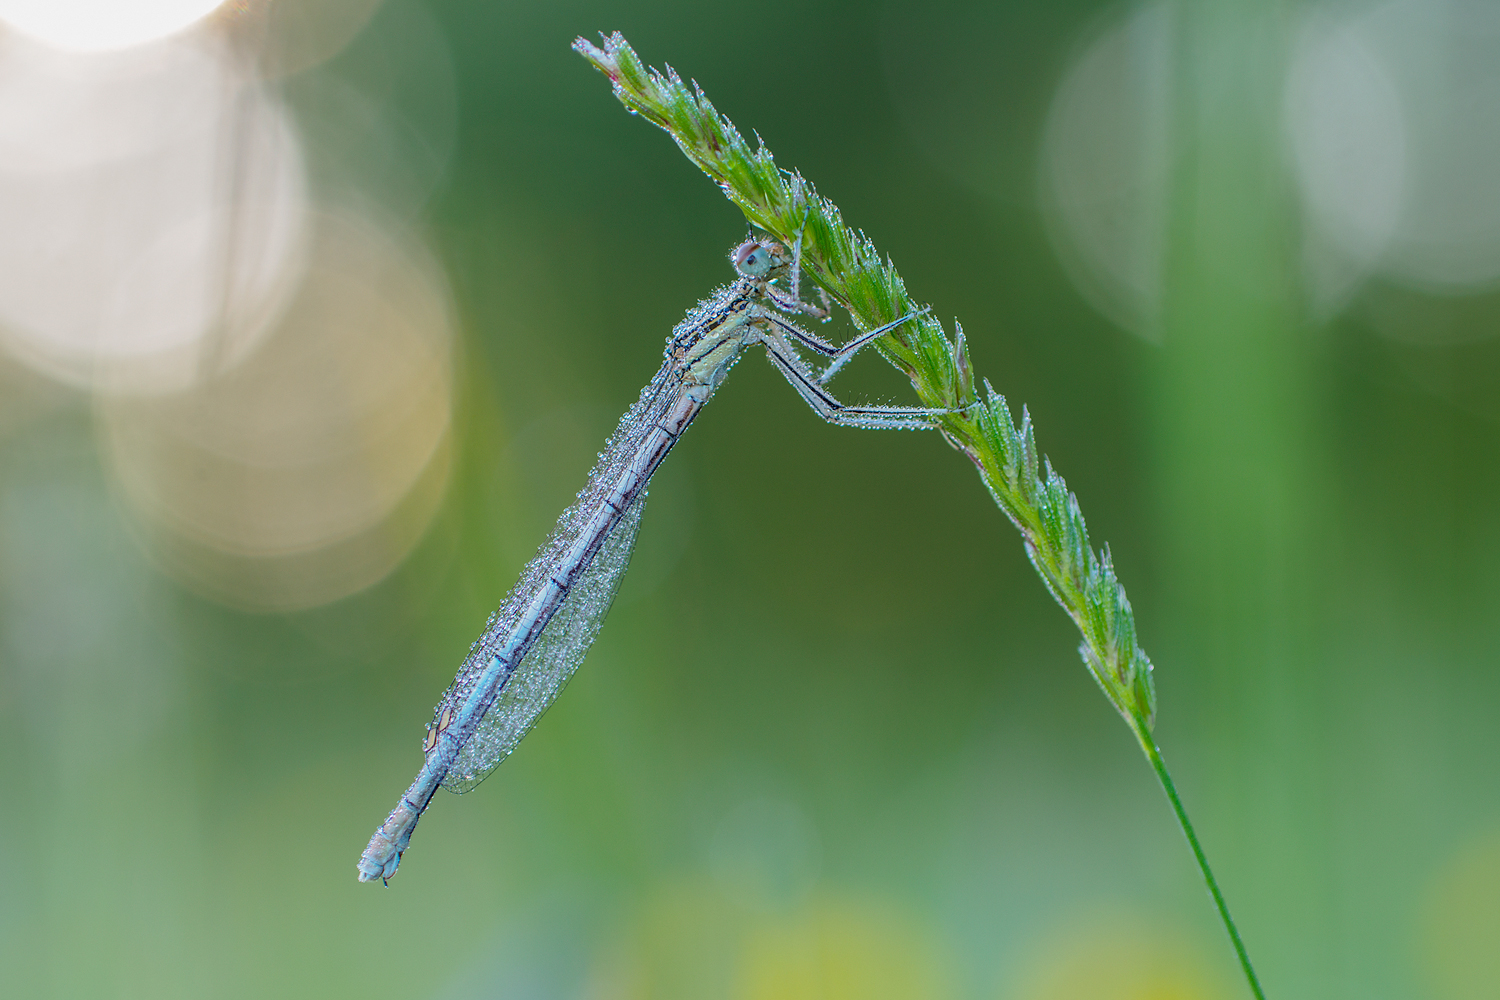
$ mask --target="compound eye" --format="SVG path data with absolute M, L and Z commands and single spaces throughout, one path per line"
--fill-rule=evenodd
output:
M 738 247 L 732 256 L 732 261 L 737 271 L 748 277 L 762 277 L 772 268 L 774 261 L 769 248 L 757 241 L 747 241 Z

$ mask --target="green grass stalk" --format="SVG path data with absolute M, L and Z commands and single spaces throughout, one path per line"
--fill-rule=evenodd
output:
M 1239 956 L 1247 980 L 1257 1000 L 1265 1000 L 1234 923 L 1153 738 L 1155 699 L 1151 663 L 1137 642 L 1132 609 L 1115 572 L 1107 545 L 1097 553 L 1091 545 L 1078 501 L 1038 448 L 1029 414 L 1023 406 L 1018 426 L 1004 397 L 984 381 L 976 383 L 963 330 L 956 322 L 953 337 L 909 296 L 893 264 L 862 234 L 844 224 L 839 209 L 799 174 L 780 169 L 763 142 L 752 148 L 729 120 L 718 113 L 702 90 L 683 81 L 670 67 L 663 73 L 647 68 L 618 32 L 597 47 L 580 37 L 573 47 L 609 78 L 616 96 L 628 109 L 668 132 L 685 155 L 716 183 L 752 225 L 790 248 L 800 237 L 804 273 L 848 311 L 858 327 L 867 331 L 914 313 L 919 314 L 874 344 L 882 355 L 909 378 L 923 406 L 949 410 L 938 427 L 948 443 L 970 459 L 999 508 L 1020 531 L 1028 557 L 1052 595 L 1074 621 L 1083 638 L 1079 650 L 1086 667 L 1135 735 L 1165 790 Z
M 1264 995 L 1253 968 L 1250 958 L 1189 818 L 1179 796 L 1159 749 L 1153 741 L 1148 740 L 1142 744 L 1199 866 L 1222 921 L 1229 935 L 1249 987 L 1257 1000 L 1264 1000 Z

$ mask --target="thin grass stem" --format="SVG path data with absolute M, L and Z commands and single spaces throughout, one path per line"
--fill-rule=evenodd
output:
M 1247 982 L 1256 1000 L 1266 1000 L 1242 939 L 1192 824 L 1182 803 L 1172 778 L 1158 747 L 1153 739 L 1142 740 L 1142 746 L 1153 767 L 1200 868 L 1204 879 L 1235 950 Z

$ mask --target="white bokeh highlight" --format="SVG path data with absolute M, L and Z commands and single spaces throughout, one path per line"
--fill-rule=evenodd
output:
M 1039 198 L 1052 241 L 1076 286 L 1096 308 L 1125 328 L 1154 340 L 1159 337 L 1159 310 L 1171 164 L 1172 25 L 1169 7 L 1152 3 L 1107 20 L 1077 57 L 1054 96 L 1044 129 L 1039 177 Z
M 301 277 L 307 192 L 300 143 L 286 110 L 211 43 L 163 45 L 124 53 L 72 56 L 10 38 L 0 40 L 0 219 L 0 345 L 32 367 L 75 387 L 132 393 L 178 390 L 235 363 L 264 335 Z
M 65 51 L 92 52 L 115 50 L 136 46 L 175 34 L 203 19 L 223 4 L 224 0 L 0 0 L 0 21 L 45 44 Z
M 1500 92 L 1500 5 L 1484 0 L 1395 0 L 1373 6 L 1347 20 L 1344 37 L 1358 40 L 1390 80 L 1399 106 L 1406 153 L 1398 218 L 1379 268 L 1385 275 L 1439 292 L 1464 292 L 1500 281 Z
M 1308 24 L 1294 50 L 1284 100 L 1284 119 L 1292 167 L 1303 203 L 1306 234 L 1304 264 L 1316 311 L 1321 317 L 1334 313 L 1381 261 L 1400 224 L 1407 155 L 1406 126 L 1399 95 L 1384 63 L 1359 32 L 1345 23 L 1327 23 L 1315 18 Z
M 158 565 L 187 586 L 223 603 L 253 610 L 291 610 L 325 604 L 372 585 L 400 564 L 437 512 L 449 478 L 453 331 L 446 276 L 412 235 L 351 214 L 320 212 L 313 216 L 311 263 L 292 301 L 271 335 L 235 368 L 182 392 L 156 396 L 104 396 L 97 409 L 100 436 L 117 493 L 131 510 Z

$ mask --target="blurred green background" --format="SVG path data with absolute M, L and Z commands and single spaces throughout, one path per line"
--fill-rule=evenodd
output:
M 417 768 L 429 708 L 656 363 L 662 340 L 686 309 L 725 280 L 743 220 L 659 132 L 626 115 L 568 42 L 619 28 L 651 64 L 669 62 L 841 206 L 943 318 L 962 318 L 978 372 L 1037 419 L 1039 440 L 1112 550 L 1157 671 L 1160 739 L 1270 997 L 1479 999 L 1500 996 L 1499 680 L 1500 179 L 1500 14 L 1484 3 L 1406 0 L 1318 5 L 1041 3 L 483 4 L 433 0 L 332 0 L 223 9 L 184 35 L 121 52 L 59 55 L 13 31 L 0 40 L 0 413 L 0 993 L 27 997 L 984 998 L 988 1000 L 1207 1000 L 1248 995 L 1192 861 L 1139 749 L 1078 662 L 1076 637 L 969 467 L 934 435 L 861 432 L 824 426 L 758 358 L 745 361 L 655 480 L 631 573 L 585 667 L 512 758 L 471 795 L 437 798 L 390 888 L 355 883 L 357 854 Z M 842 396 L 906 401 L 902 379 L 871 355 L 839 377 Z

